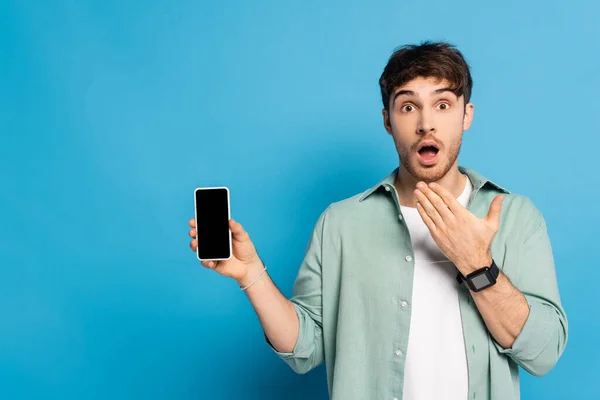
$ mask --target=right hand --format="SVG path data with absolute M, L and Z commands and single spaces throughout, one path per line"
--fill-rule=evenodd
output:
M 229 260 L 209 261 L 202 261 L 201 264 L 205 267 L 211 269 L 224 276 L 232 278 L 239 282 L 244 282 L 250 273 L 258 267 L 262 269 L 262 263 L 252 242 L 248 234 L 244 229 L 241 224 L 230 218 L 229 223 L 229 228 L 232 233 L 232 255 Z M 189 222 L 190 227 L 189 234 L 192 239 L 190 243 L 190 248 L 195 252 L 197 251 L 198 243 L 196 239 L 196 223 L 193 217 Z

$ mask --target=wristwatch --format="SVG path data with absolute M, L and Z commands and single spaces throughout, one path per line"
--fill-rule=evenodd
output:
M 494 285 L 499 274 L 499 269 L 495 263 L 493 259 L 491 265 L 482 268 L 471 273 L 465 277 L 459 272 L 456 278 L 459 284 L 463 284 L 473 291 L 478 292 L 486 288 Z

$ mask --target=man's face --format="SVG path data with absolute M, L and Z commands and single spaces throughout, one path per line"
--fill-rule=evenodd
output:
M 395 90 L 390 97 L 389 113 L 384 108 L 383 112 L 385 128 L 393 138 L 402 166 L 418 181 L 432 182 L 440 180 L 456 164 L 461 145 L 463 132 L 469 128 L 473 115 L 473 105 L 470 103 L 464 106 L 464 96 L 457 97 L 450 89 L 450 83 L 444 80 L 437 82 L 436 78 L 423 78 L 419 77 L 412 80 Z

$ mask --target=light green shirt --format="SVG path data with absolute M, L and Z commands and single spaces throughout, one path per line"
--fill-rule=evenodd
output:
M 385 400 L 402 399 L 405 362 L 409 333 L 414 265 L 414 255 L 409 232 L 403 218 L 394 181 L 399 169 L 395 169 L 389 176 L 364 193 L 330 204 L 317 221 L 294 285 L 292 301 L 300 322 L 299 337 L 292 353 L 275 352 L 297 373 L 306 373 L 325 361 L 329 393 L 332 400 Z M 511 349 L 504 349 L 489 333 L 467 288 L 457 284 L 468 370 L 468 400 L 514 400 L 520 398 L 518 365 L 537 377 L 545 374 L 556 364 L 566 345 L 568 328 L 567 319 L 560 300 L 552 251 L 543 216 L 527 197 L 512 193 L 464 166 L 458 169 L 468 176 L 474 186 L 466 208 L 480 218 L 487 215 L 492 200 L 499 194 L 506 194 L 502 207 L 500 227 L 492 243 L 491 254 L 499 268 L 525 296 L 530 308 L 529 317 Z

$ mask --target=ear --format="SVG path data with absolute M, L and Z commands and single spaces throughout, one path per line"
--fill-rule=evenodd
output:
M 391 134 L 392 136 L 392 130 L 389 118 L 389 114 L 387 110 L 384 108 L 382 111 L 383 121 L 384 127 L 390 136 Z
M 474 106 L 472 103 L 468 103 L 465 108 L 465 111 L 463 123 L 463 131 L 465 131 L 469 129 L 473 120 L 474 110 Z

